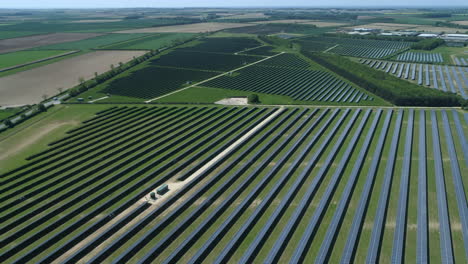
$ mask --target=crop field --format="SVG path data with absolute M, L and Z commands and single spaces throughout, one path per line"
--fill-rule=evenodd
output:
M 83 50 L 96 49 L 104 46 L 135 39 L 147 36 L 147 34 L 122 34 L 112 33 L 83 40 L 71 42 L 55 44 L 51 45 L 44 46 L 37 48 L 42 50 L 49 49 L 76 49 Z
M 35 263 L 74 263 L 78 261 L 89 263 L 215 263 L 263 263 L 362 262 L 379 263 L 401 262 L 464 263 L 468 260 L 466 189 L 468 169 L 467 124 L 458 110 L 394 109 L 216 107 L 169 106 L 145 107 L 131 105 L 108 108 L 97 113 L 24 161 L 15 168 L 3 174 L 0 198 L 2 237 L 0 251 L 0 262 Z
M 246 68 L 239 70 L 236 75 L 225 75 L 209 81 L 202 85 L 208 87 L 238 90 L 280 95 L 289 96 L 295 100 L 308 101 L 339 102 L 358 103 L 362 100 L 373 100 L 373 98 L 366 93 L 359 90 L 330 73 L 323 71 L 310 69 L 310 64 L 295 55 L 289 54 L 283 54 Z
M 24 31 L 20 32 L 14 31 L 0 31 L 0 39 L 8 39 L 12 38 L 23 37 L 32 35 L 43 34 L 43 32 Z
M 413 52 L 404 52 L 406 53 L 399 54 L 396 58 L 396 60 L 408 62 L 431 63 L 443 63 L 444 61 L 442 55 L 439 53 L 433 53 Z
M 46 51 L 21 51 L 10 53 L 0 54 L 0 70 L 6 68 L 11 67 L 17 65 L 39 60 L 58 55 L 66 53 L 68 51 L 60 50 L 48 50 Z
M 448 92 L 457 93 L 467 100 L 468 96 L 468 68 L 465 67 L 442 65 L 416 64 L 412 63 L 403 63 L 382 61 L 368 60 L 361 59 L 361 63 L 368 65 L 370 67 L 384 71 L 387 73 L 392 74 L 399 78 L 405 79 L 428 87 Z
M 72 87 L 79 84 L 79 77 L 83 77 L 85 80 L 93 78 L 95 72 L 102 73 L 109 70 L 109 65 L 113 64 L 116 65 L 120 62 L 126 62 L 130 60 L 135 56 L 140 56 L 145 52 L 139 51 L 96 51 L 85 54 L 68 58 L 49 64 L 29 70 L 20 72 L 0 78 L 0 106 L 32 104 L 40 102 L 43 95 L 51 96 L 58 93 L 58 89 L 64 89 Z
M 51 33 L 53 34 L 37 35 L 16 38 L 12 39 L 8 39 L 0 40 L 0 53 L 4 53 L 18 51 L 38 47 L 58 43 L 71 42 L 94 37 L 99 36 L 99 34 L 93 33 Z
M 142 38 L 135 39 L 114 44 L 112 44 L 102 47 L 106 49 L 117 49 L 138 50 L 155 50 L 159 49 L 163 47 L 170 46 L 175 41 L 183 41 L 191 38 L 196 34 L 186 33 L 160 33 L 162 34 L 157 34 Z
M 324 37 L 308 37 L 300 40 L 302 41 L 299 43 L 304 43 L 304 49 L 312 51 L 324 51 L 328 49 L 328 52 L 334 53 L 346 56 L 373 58 L 381 58 L 389 56 L 401 50 L 409 48 L 411 42 L 409 42 L 378 40 L 357 39 Z
M 210 32 L 217 31 L 225 29 L 230 28 L 244 27 L 250 24 L 236 23 L 218 23 L 208 22 L 206 23 L 199 23 L 179 25 L 167 26 L 161 26 L 155 27 L 149 24 L 147 28 L 132 29 L 130 30 L 125 30 L 114 32 L 117 33 L 197 33 Z
M 141 28 L 167 25 L 171 25 L 179 23 L 189 23 L 194 21 L 191 19 L 165 18 L 160 18 L 156 19 L 134 19 L 117 21 L 106 23 L 95 22 L 83 23 L 70 23 L 70 21 L 63 21 L 51 23 L 48 21 L 34 21 L 27 21 L 10 25 L 2 26 L 0 29 L 0 36 L 2 31 L 27 32 L 72 32 L 89 33 L 93 32 L 98 33 L 106 33 L 120 30 L 128 30 Z

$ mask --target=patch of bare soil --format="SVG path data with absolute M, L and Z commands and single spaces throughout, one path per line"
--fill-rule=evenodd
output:
M 468 25 L 468 20 L 463 20 L 465 21 L 452 21 L 452 23 L 462 25 Z
M 236 98 L 229 98 L 223 99 L 219 101 L 215 102 L 215 104 L 226 105 L 248 105 L 248 99 L 246 98 L 242 98 L 238 97 Z
M 10 52 L 22 50 L 36 47 L 54 44 L 81 40 L 98 36 L 103 34 L 91 33 L 51 33 L 53 34 L 36 35 L 16 38 L 0 40 L 0 54 Z
M 137 29 L 120 31 L 114 33 L 162 33 L 167 32 L 190 33 L 197 33 L 217 31 L 230 28 L 244 27 L 250 25 L 245 23 L 198 23 L 192 24 L 169 26 L 165 26 L 146 28 Z
M 34 104 L 41 101 L 43 95 L 52 96 L 58 93 L 59 88 L 67 89 L 75 86 L 79 84 L 79 78 L 89 79 L 93 78 L 96 71 L 99 74 L 109 70 L 111 64 L 117 65 L 120 61 L 124 63 L 130 60 L 135 56 L 143 55 L 145 51 L 97 51 L 63 60 L 36 68 L 0 78 L 0 106 L 9 105 Z

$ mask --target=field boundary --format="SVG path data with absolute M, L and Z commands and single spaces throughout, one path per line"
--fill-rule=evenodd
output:
M 156 100 L 163 98 L 181 91 L 194 87 L 222 76 L 225 75 L 230 72 L 234 72 L 251 66 L 267 60 L 285 53 L 286 52 L 283 52 L 276 54 L 260 60 L 244 66 L 220 74 L 210 78 L 194 84 L 178 90 L 164 95 L 159 97 L 158 97 L 145 101 L 145 103 L 149 103 Z
M 15 69 L 27 66 L 34 64 L 43 62 L 54 59 L 58 58 L 63 57 L 81 52 L 81 50 L 75 50 L 61 54 L 53 56 L 38 60 L 13 66 L 1 69 L 0 68 L 0 72 L 4 72 Z

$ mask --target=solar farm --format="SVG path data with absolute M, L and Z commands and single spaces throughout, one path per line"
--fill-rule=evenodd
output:
M 468 52 L 465 45 L 444 40 L 446 33 L 428 34 L 439 28 L 452 33 L 463 29 L 463 23 L 451 27 L 451 21 L 462 21 L 468 10 L 398 9 L 381 10 L 285 8 L 264 9 L 226 8 L 130 8 L 94 10 L 32 10 L 16 13 L 0 12 L 0 100 L 0 263 L 158 263 L 298 263 L 468 263 Z
M 388 62 L 372 60 L 366 60 L 362 59 L 361 63 L 365 64 L 373 68 L 378 69 L 396 76 L 396 77 L 416 82 L 419 85 L 441 90 L 446 92 L 450 92 L 460 94 L 464 99 L 468 98 L 468 68 L 456 66 L 422 64 L 408 63 Z
M 304 45 L 305 50 L 320 51 L 325 51 L 345 56 L 361 57 L 378 59 L 393 55 L 394 54 L 399 51 L 409 48 L 410 43 L 406 42 L 401 42 L 381 40 L 348 39 L 344 39 L 328 37 L 311 37 L 309 38 L 302 38 L 299 42 Z
M 25 164 L 1 175 L 8 182 L 2 186 L 2 262 L 52 262 L 70 263 L 80 260 L 91 263 L 118 262 L 170 263 L 175 262 L 307 262 L 373 262 L 379 258 L 405 261 L 451 259 L 460 262 L 465 258 L 466 244 L 449 242 L 460 240 L 466 235 L 466 197 L 463 189 L 468 171 L 468 154 L 465 136 L 468 125 L 459 111 L 325 108 L 162 107 L 108 107 L 50 144 L 47 148 L 28 157 Z M 172 195 L 164 194 L 153 200 L 148 193 L 166 183 Z M 437 206 L 428 206 L 429 201 L 437 201 Z M 441 243 L 427 243 L 428 238 Z

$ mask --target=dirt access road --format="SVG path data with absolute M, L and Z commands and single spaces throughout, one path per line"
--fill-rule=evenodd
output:
M 111 64 L 117 65 L 120 62 L 126 62 L 130 60 L 135 56 L 142 56 L 146 51 L 96 51 L 56 62 L 48 65 L 0 78 L 0 106 L 13 105 L 33 104 L 41 101 L 44 94 L 50 97 L 58 93 L 58 88 L 67 89 L 77 85 L 80 77 L 87 79 L 93 78 L 95 72 L 102 73 L 109 70 Z
M 0 54 L 3 53 L 12 52 L 31 48 L 48 45 L 60 43 L 76 41 L 99 36 L 103 34 L 91 33 L 51 33 L 53 34 L 36 35 L 16 38 L 0 40 Z

